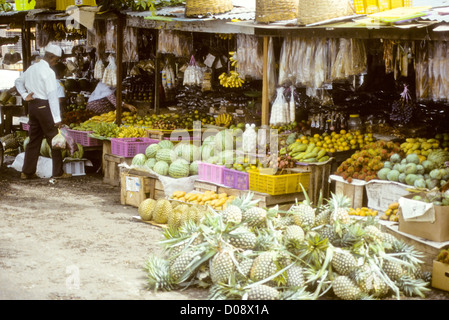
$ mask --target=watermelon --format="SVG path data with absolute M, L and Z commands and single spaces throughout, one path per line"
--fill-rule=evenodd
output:
M 169 168 L 169 164 L 167 162 L 163 161 L 157 161 L 154 166 L 152 170 L 158 174 L 166 176 L 168 173 Z
M 162 148 L 156 152 L 155 159 L 158 161 L 164 161 L 168 163 L 169 164 L 175 160 L 176 160 L 177 156 L 175 151 L 171 149 Z
M 150 158 L 146 160 L 144 164 L 144 167 L 149 169 L 153 169 L 153 168 L 157 161 L 155 158 Z
M 190 171 L 190 167 L 189 164 L 184 161 L 180 160 L 177 160 L 170 164 L 168 172 L 169 175 L 174 178 L 180 178 L 189 176 Z
M 138 153 L 133 157 L 132 162 L 131 164 L 137 166 L 143 166 L 145 163 L 147 159 L 144 153 Z
M 177 155 L 181 158 L 189 162 L 190 163 L 199 159 L 201 154 L 200 155 L 200 150 L 197 146 L 190 144 L 180 144 Z
M 198 175 L 198 161 L 193 161 L 190 165 L 189 171 L 190 169 L 190 175 Z
M 211 145 L 213 146 L 215 142 L 215 136 L 213 135 L 206 137 L 203 142 L 202 144 L 203 146 L 206 145 Z
M 44 157 L 51 157 L 51 149 L 49 145 L 48 144 L 47 140 L 44 138 L 42 141 L 40 150 L 40 154 Z
M 157 151 L 162 148 L 158 145 L 160 144 L 152 144 L 148 146 L 145 151 L 145 154 L 147 158 L 155 158 Z
M 232 150 L 234 146 L 234 137 L 232 131 L 233 130 L 221 130 L 215 137 L 215 148 L 217 151 Z
M 158 146 L 159 144 L 160 148 L 165 149 L 174 149 L 174 146 L 172 142 L 168 140 L 163 140 L 158 143 Z
M 210 158 L 214 156 L 214 149 L 213 145 L 211 145 L 205 144 L 207 145 L 202 145 L 201 150 L 201 158 L 203 161 L 207 161 Z

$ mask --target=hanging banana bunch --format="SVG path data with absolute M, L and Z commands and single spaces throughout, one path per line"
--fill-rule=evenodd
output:
M 233 118 L 231 114 L 223 113 L 221 114 L 220 114 L 215 118 L 215 122 L 217 126 L 221 126 L 228 127 L 230 126 L 233 120 Z
M 240 79 L 239 73 L 235 70 L 231 70 L 227 72 L 224 72 L 219 76 L 220 84 L 221 85 L 226 88 L 237 88 L 242 87 L 245 81 L 241 78 Z M 231 67 L 235 69 L 237 67 L 238 61 L 235 56 L 235 51 L 230 51 L 229 54 L 230 58 L 229 58 L 231 66 Z
M 218 38 L 224 40 L 231 40 L 233 38 L 233 34 L 226 34 L 220 33 L 219 35 L 218 33 Z

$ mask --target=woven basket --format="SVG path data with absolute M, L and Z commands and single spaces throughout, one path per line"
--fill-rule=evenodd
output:
M 353 7 L 349 0 L 299 0 L 298 7 L 298 24 L 304 25 L 318 22 L 330 19 L 351 15 L 356 14 Z
M 297 18 L 298 0 L 256 0 L 256 22 L 266 23 L 285 20 L 291 20 Z
M 185 12 L 186 16 L 195 16 L 211 14 L 215 14 L 224 13 L 232 10 L 233 8 L 232 0 L 186 0 L 185 8 Z
M 35 3 L 36 1 L 35 9 L 56 9 L 56 0 L 36 0 Z

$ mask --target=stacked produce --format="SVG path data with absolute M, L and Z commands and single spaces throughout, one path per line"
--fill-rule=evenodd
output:
M 422 191 L 418 194 L 412 197 L 412 200 L 415 200 L 433 204 L 436 206 L 449 206 L 449 192 L 447 191 L 442 192 L 437 189 L 432 189 L 434 190 Z
M 215 119 L 215 124 L 218 126 L 222 126 L 228 128 L 232 124 L 233 120 L 233 118 L 231 114 L 227 113 L 220 113 Z
M 61 22 L 44 22 L 42 25 L 42 30 L 49 35 L 51 41 L 60 41 L 65 40 L 72 41 L 86 38 L 87 30 L 84 28 L 75 29 L 77 28 L 69 28 L 67 23 Z
M 395 298 L 400 299 L 402 295 L 424 297 L 428 289 L 428 274 L 422 272 L 422 254 L 413 247 L 380 230 L 373 219 L 354 220 L 349 217 L 349 199 L 341 194 L 334 194 L 327 203 L 320 201 L 314 207 L 307 199 L 292 206 L 288 212 L 281 215 L 276 208 L 267 210 L 256 206 L 251 194 L 234 199 L 222 212 L 211 210 L 204 214 L 199 225 L 192 222 L 185 222 L 177 228 L 172 227 L 164 230 L 162 244 L 165 250 L 164 256 L 150 255 L 146 260 L 147 285 L 151 289 L 168 291 L 193 286 L 209 289 L 209 299 L 241 300 L 313 300 L 327 296 L 346 300 Z
M 73 153 L 71 153 L 69 149 L 63 149 L 61 150 L 63 159 L 65 158 L 82 159 L 84 155 L 84 149 L 82 145 L 78 143 L 76 143 L 77 147 L 77 150 Z M 44 138 L 41 143 L 40 152 L 40 156 L 51 158 L 51 148 L 46 139 Z M 23 150 L 25 150 L 30 138 L 26 137 L 23 143 Z
M 178 228 L 183 224 L 187 222 L 191 222 L 195 224 L 199 224 L 202 218 L 208 210 L 202 206 L 182 203 L 165 199 L 160 199 L 156 200 L 149 198 L 141 202 L 138 208 L 138 213 L 143 221 L 151 221 L 157 224 L 166 224 L 168 228 Z
M 439 141 L 441 148 L 445 149 L 446 151 L 449 147 L 449 133 L 445 133 L 447 132 L 443 133 L 438 133 L 435 135 L 435 139 L 437 139 Z
M 368 182 L 378 177 L 378 171 L 382 169 L 385 161 L 389 161 L 392 155 L 397 154 L 400 158 L 400 153 L 401 151 L 399 143 L 395 143 L 391 141 L 378 140 L 378 141 L 369 143 L 360 150 L 356 151 L 351 157 L 342 162 L 337 169 L 335 174 L 341 176 L 345 180 L 351 183 L 353 179 L 363 180 Z
M 151 144 L 145 149 L 145 154 L 139 153 L 134 156 L 132 160 L 132 165 L 145 170 L 151 170 L 160 175 L 167 176 L 174 178 L 182 178 L 198 174 L 198 160 L 200 156 L 200 151 L 198 147 L 190 144 L 180 143 L 175 147 L 171 141 L 167 140 L 163 140 L 158 143 Z
M 209 206 L 215 210 L 220 210 L 225 209 L 227 204 L 233 200 L 236 197 L 225 193 L 221 193 L 219 194 L 213 191 L 206 191 L 202 193 L 200 192 L 191 192 L 187 193 L 184 191 L 176 191 L 172 194 L 171 198 L 178 201 L 185 202 L 196 205 L 202 205 Z
M 387 210 L 385 210 L 385 213 L 379 217 L 379 219 L 383 220 L 394 221 L 392 222 L 397 222 L 399 219 L 397 214 L 399 209 L 399 204 L 398 202 L 394 202 L 394 203 L 389 204 Z
M 73 128 L 90 119 L 94 116 L 93 112 L 89 110 L 81 109 L 83 110 L 76 110 L 64 112 L 62 118 L 62 122 L 71 128 Z
M 362 208 L 350 208 L 348 212 L 349 215 L 351 215 L 363 217 L 367 217 L 371 216 L 373 217 L 377 216 L 378 212 L 379 211 L 370 208 L 364 207 L 360 207 Z
M 378 179 L 400 182 L 416 188 L 424 188 L 431 189 L 443 186 L 449 179 L 449 170 L 444 163 L 449 160 L 449 152 L 441 149 L 437 149 L 430 152 L 425 160 L 421 160 L 419 155 L 411 153 L 402 158 L 398 153 L 391 155 L 389 159 L 383 162 L 383 167 L 378 171 L 377 175 Z
M 429 154 L 433 151 L 441 148 L 441 144 L 440 140 L 434 138 L 430 139 L 422 138 L 406 138 L 405 142 L 402 143 L 401 146 L 402 151 L 407 155 L 413 153 L 419 156 L 421 162 L 425 160 Z

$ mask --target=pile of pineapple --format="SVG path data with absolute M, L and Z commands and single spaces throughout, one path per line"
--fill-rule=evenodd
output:
M 164 249 L 164 255 L 150 255 L 145 262 L 148 288 L 156 290 L 173 290 L 194 286 L 208 289 L 209 299 L 241 300 L 312 300 L 323 298 L 351 300 L 364 299 L 380 299 L 390 297 L 417 296 L 424 297 L 429 285 L 429 274 L 421 271 L 422 254 L 409 245 L 389 234 L 382 232 L 374 219 L 354 219 L 349 215 L 350 201 L 344 194 L 333 194 L 327 201 L 320 198 L 316 204 L 312 204 L 304 192 L 305 200 L 294 205 L 287 211 L 282 212 L 275 208 L 267 209 L 259 207 L 249 192 L 246 196 L 236 198 L 222 211 L 208 210 L 199 221 L 189 220 L 176 228 L 170 227 L 163 230 L 163 238 L 160 242 Z

